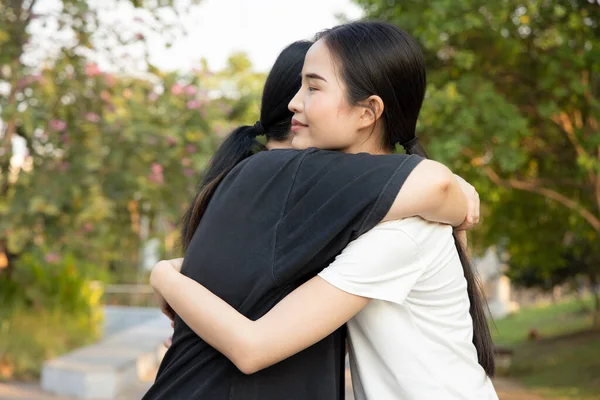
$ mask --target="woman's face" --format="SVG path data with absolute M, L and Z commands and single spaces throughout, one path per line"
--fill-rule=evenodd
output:
M 293 133 L 292 146 L 296 149 L 305 149 L 311 147 L 332 150 L 337 150 L 351 153 L 363 151 L 367 151 L 362 146 L 365 140 L 361 117 L 364 112 L 364 108 L 350 105 L 346 98 L 346 89 L 334 60 L 324 40 L 318 40 L 309 50 L 306 56 L 302 72 L 302 85 L 299 91 L 289 104 L 289 108 L 294 114 L 291 127 Z

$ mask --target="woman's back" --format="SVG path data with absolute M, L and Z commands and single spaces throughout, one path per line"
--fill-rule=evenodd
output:
M 310 149 L 301 152 L 293 150 L 274 150 L 257 154 L 236 166 L 219 185 L 207 208 L 187 250 L 181 273 L 200 283 L 249 318 L 258 319 L 304 281 L 314 276 L 362 230 L 367 230 L 376 225 L 389 209 L 404 180 L 421 159 L 415 156 L 395 155 L 384 156 L 354 155 Z M 144 398 L 151 399 L 193 399 L 200 398 L 240 400 L 297 399 L 331 400 L 343 397 L 343 337 L 339 330 L 304 351 L 272 367 L 251 375 L 244 375 L 228 359 L 197 336 L 181 319 L 177 317 L 172 345 L 161 364 L 156 382 Z
M 337 287 L 350 293 L 375 299 L 348 323 L 352 374 L 357 399 L 497 399 L 491 382 L 478 362 L 476 349 L 472 342 L 473 328 L 467 291 L 467 285 L 452 234 L 452 227 L 428 222 L 419 218 L 410 218 L 406 220 L 383 223 L 350 244 L 331 266 L 319 275 Z

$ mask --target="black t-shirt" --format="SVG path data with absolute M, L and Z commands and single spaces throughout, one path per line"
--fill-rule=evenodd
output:
M 188 248 L 182 268 L 182 273 L 199 282 L 250 319 L 259 319 L 289 293 L 326 267 L 349 242 L 376 225 L 387 213 L 406 178 L 422 159 L 417 156 L 395 155 L 376 156 L 365 154 L 350 155 L 342 153 L 310 149 L 305 151 L 273 150 L 257 154 L 244 161 L 228 174 L 215 193 Z M 143 399 L 274 400 L 335 400 L 344 398 L 344 333 L 341 329 L 309 348 L 277 364 L 252 375 L 244 375 L 224 356 L 199 338 L 181 319 L 177 318 L 172 345 L 163 359 L 156 381 Z

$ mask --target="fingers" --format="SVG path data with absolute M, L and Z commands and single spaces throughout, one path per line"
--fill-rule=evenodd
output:
M 467 214 L 465 222 L 457 229 L 460 230 L 467 230 L 471 229 L 476 226 L 479 222 L 480 218 L 480 200 L 479 195 L 475 188 L 470 185 L 470 192 L 468 195 L 468 199 Z
M 161 308 L 162 313 L 170 319 L 172 324 L 174 323 L 175 314 L 172 308 L 167 304 L 162 307 Z
M 176 271 L 181 272 L 181 268 L 183 263 L 184 258 L 175 258 L 177 259 L 172 259 L 168 261 L 170 264 Z

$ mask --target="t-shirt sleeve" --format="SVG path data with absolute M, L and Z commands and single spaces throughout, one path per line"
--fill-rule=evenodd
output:
M 398 220 L 381 224 L 348 245 L 332 264 L 319 273 L 320 277 L 336 287 L 349 293 L 365 297 L 402 304 L 413 287 L 423 272 L 424 264 L 420 257 L 420 249 L 411 236 L 402 229 L 397 227 Z
M 276 229 L 273 275 L 278 284 L 285 284 L 312 277 L 332 261 L 348 243 L 372 228 L 382 220 L 388 212 L 403 184 L 422 158 L 414 155 L 387 155 L 349 154 L 326 151 L 311 151 L 306 154 L 293 177 L 294 181 L 287 199 L 283 215 Z

